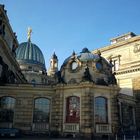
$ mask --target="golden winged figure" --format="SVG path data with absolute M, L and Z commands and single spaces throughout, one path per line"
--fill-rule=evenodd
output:
M 31 40 L 31 35 L 32 31 L 31 27 L 28 27 L 28 33 L 27 37 L 28 35 L 28 40 Z

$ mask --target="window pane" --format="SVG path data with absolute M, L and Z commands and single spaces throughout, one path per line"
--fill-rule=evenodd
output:
M 37 98 L 39 99 L 35 99 L 34 114 L 33 121 L 36 122 L 48 122 L 49 123 L 50 109 L 50 100 L 45 98 Z
M 78 123 L 80 119 L 80 98 L 75 96 L 70 96 L 72 97 L 68 97 L 66 100 L 66 122 L 69 123 Z
M 95 99 L 95 122 L 98 123 L 107 123 L 108 119 L 107 121 L 108 116 L 107 115 L 107 99 L 103 97 L 98 97 L 96 98 Z
M 0 122 L 13 122 L 14 113 L 15 103 L 15 99 L 11 97 L 4 97 L 0 98 Z

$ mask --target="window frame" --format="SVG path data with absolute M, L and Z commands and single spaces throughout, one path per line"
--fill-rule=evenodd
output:
M 16 107 L 16 98 L 12 97 L 12 96 L 2 96 L 2 97 L 0 97 L 0 109 L 5 110 L 5 111 L 11 111 L 12 110 L 13 115 L 12 115 L 12 119 L 11 119 L 11 114 L 9 118 L 10 118 L 10 120 L 3 120 L 2 121 L 0 120 L 0 123 L 13 123 L 14 122 L 14 118 L 15 118 L 15 107 Z M 10 105 L 10 103 L 6 104 L 6 107 L 2 107 L 1 100 L 2 98 L 10 98 L 10 99 L 14 100 L 12 101 L 11 105 L 12 104 L 12 106 Z M 8 107 L 10 105 L 10 107 Z M 10 114 L 10 113 L 7 113 Z M 13 102 L 14 101 L 14 103 Z M 13 104 L 15 104 L 13 105 Z M 2 114 L 0 113 L 0 114 Z M 11 101 L 10 101 L 11 102 Z M 8 105 L 8 106 L 7 105 Z
M 80 97 L 78 96 L 73 95 L 75 96 L 69 96 L 65 98 L 65 123 L 80 123 L 80 109 L 81 111 L 80 104 Z M 70 100 L 72 97 L 76 97 L 76 101 L 78 101 L 77 105 L 79 106 L 76 111 L 75 113 L 79 110 L 78 116 L 79 115 L 78 117 L 74 116 L 74 113 L 71 117 L 69 113 L 71 112 L 70 111 L 69 108 L 70 110 L 70 103 L 69 105 Z
M 108 99 L 106 97 L 102 96 L 97 96 L 96 98 L 95 96 L 94 103 L 94 118 L 95 124 L 108 124 L 109 120 L 108 116 L 109 118 L 108 111 Z M 105 114 L 105 117 L 104 115 L 105 121 L 96 121 L 96 114 L 98 114 L 99 113 L 99 115 L 101 115 L 99 112 L 102 112 L 100 111 L 99 111 L 96 113 L 96 99 L 104 99 L 105 102 L 104 106 L 105 104 L 104 108 L 105 106 L 105 112 L 104 110 Z M 98 104 L 100 104 L 99 102 Z M 103 107 L 102 106 L 102 108 L 103 108 Z M 100 117 L 101 116 L 99 116 L 99 117 Z
M 50 115 L 51 115 L 51 99 L 46 97 L 38 97 L 34 99 L 34 106 L 33 106 L 33 120 L 32 121 L 33 123 L 48 123 L 49 124 L 50 123 L 51 117 Z M 35 108 L 36 106 L 35 106 L 36 105 L 36 100 L 38 100 L 38 99 L 46 99 L 47 101 L 49 101 L 48 103 L 50 104 L 47 104 L 48 112 L 47 113 L 48 113 L 48 116 L 49 118 L 48 118 L 48 121 L 42 121 L 42 119 L 39 121 L 34 120 L 36 118 L 34 117 L 36 111 L 35 111 Z M 42 106 L 42 105 L 41 105 Z M 42 107 L 41 107 L 42 108 Z M 39 111 L 40 111 L 40 110 Z

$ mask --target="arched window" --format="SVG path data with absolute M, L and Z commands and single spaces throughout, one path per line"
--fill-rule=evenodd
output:
M 1 97 L 0 100 L 0 122 L 4 122 L 8 123 L 9 122 L 13 122 L 14 116 L 15 101 L 16 101 L 14 98 L 10 97 Z
M 95 100 L 95 122 L 98 123 L 107 123 L 108 121 L 108 114 L 107 103 L 107 99 L 103 97 L 96 97 Z
M 48 123 L 49 123 L 50 111 L 50 100 L 46 98 L 37 98 L 36 100 L 35 98 L 34 111 L 33 122 L 35 123 L 39 122 L 37 123 L 43 123 L 41 122 Z
M 69 123 L 79 123 L 80 117 L 80 98 L 75 96 L 71 96 L 67 98 L 66 99 L 66 122 Z

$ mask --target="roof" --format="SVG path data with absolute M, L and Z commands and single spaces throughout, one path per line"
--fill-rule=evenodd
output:
M 38 46 L 34 44 L 29 41 L 28 42 L 24 42 L 20 44 L 16 51 L 16 59 L 22 63 L 36 64 L 40 65 L 45 68 L 45 62 L 44 57 L 41 50 L 40 50 Z

